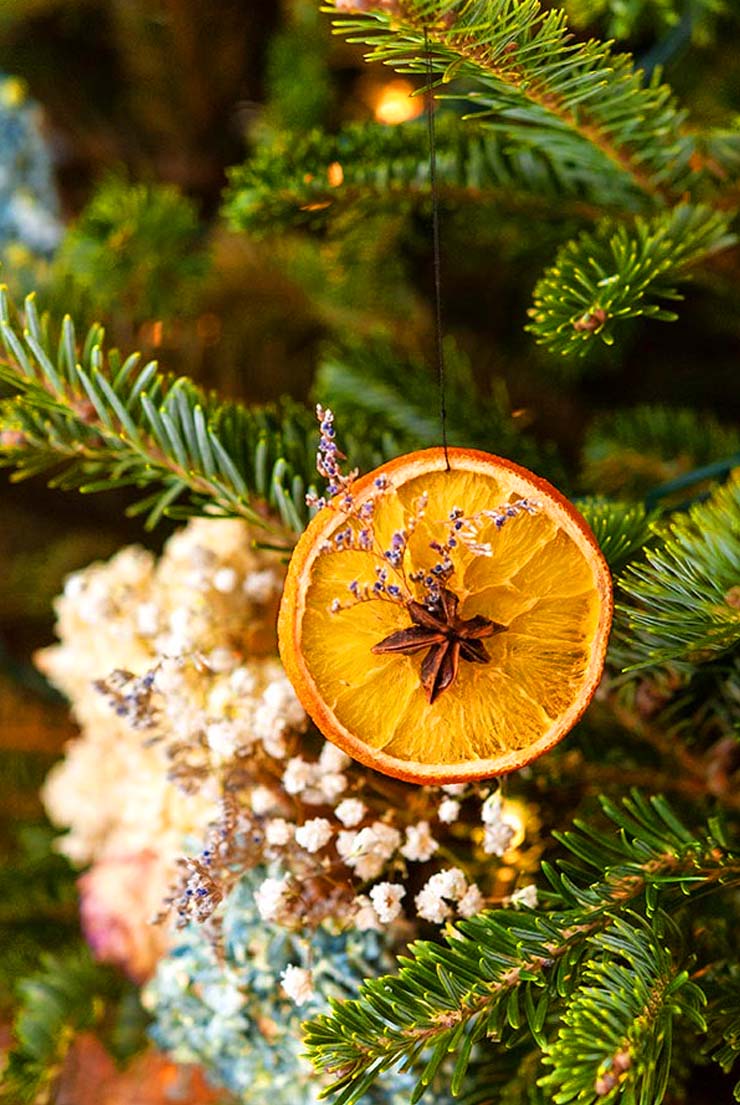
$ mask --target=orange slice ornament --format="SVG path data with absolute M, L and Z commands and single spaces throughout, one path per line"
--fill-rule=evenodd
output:
M 361 477 L 341 475 L 330 410 L 317 409 L 323 427 L 318 470 L 329 478 L 329 499 L 314 500 L 320 508 L 299 541 L 291 559 L 279 615 L 279 645 L 282 662 L 302 704 L 326 738 L 369 767 L 407 781 L 438 785 L 486 778 L 516 770 L 550 749 L 576 724 L 590 701 L 602 674 L 612 615 L 611 575 L 593 533 L 577 510 L 549 483 L 508 460 L 475 450 L 433 448 L 402 456 Z

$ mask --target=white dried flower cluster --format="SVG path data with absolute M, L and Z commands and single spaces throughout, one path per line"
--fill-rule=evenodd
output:
M 474 882 L 469 884 L 461 868 L 453 867 L 438 872 L 431 877 L 416 896 L 415 903 L 418 915 L 428 921 L 439 924 L 452 917 L 455 909 L 461 917 L 469 917 L 480 911 L 484 906 L 484 900 L 479 888 Z
M 280 879 L 272 878 L 266 878 L 255 891 L 255 903 L 260 916 L 265 921 L 278 923 L 288 919 L 290 915 L 289 908 L 291 888 L 289 876 L 284 876 Z
M 414 825 L 408 826 L 406 830 L 406 839 L 400 853 L 408 860 L 422 862 L 429 860 L 438 848 L 438 842 L 432 837 L 428 821 L 421 821 Z
M 483 848 L 486 853 L 497 856 L 503 856 L 510 846 L 515 834 L 515 828 L 504 815 L 502 795 L 500 791 L 494 791 L 483 803 L 481 815 L 484 826 L 484 833 Z
M 361 822 L 367 811 L 367 808 L 363 802 L 356 798 L 347 798 L 340 802 L 335 811 L 335 815 L 346 828 L 352 828 Z
M 316 853 L 326 846 L 333 836 L 333 827 L 327 818 L 319 817 L 308 820 L 295 830 L 295 841 L 310 853 Z
M 440 821 L 445 824 L 454 823 L 459 818 L 461 806 L 459 801 L 453 798 L 447 797 L 440 803 L 438 811 L 438 817 Z
M 398 917 L 401 911 L 401 901 L 406 893 L 405 887 L 400 884 L 394 884 L 387 882 L 382 882 L 374 886 L 370 892 L 370 900 L 379 920 L 385 924 L 392 922 Z
M 360 879 L 367 880 L 378 877 L 384 869 L 389 861 L 400 848 L 402 838 L 398 830 L 376 819 L 372 824 L 357 831 L 347 830 L 339 832 L 337 840 L 337 851 L 348 867 L 352 868 Z
M 296 965 L 288 965 L 281 973 L 281 981 L 284 991 L 294 1004 L 300 1006 L 310 1001 L 314 995 L 313 977 L 311 971 Z
M 78 864 L 153 849 L 165 860 L 164 875 L 188 838 L 198 842 L 219 810 L 216 772 L 186 795 L 169 781 L 168 745 L 175 742 L 200 748 L 215 766 L 259 741 L 270 751 L 288 730 L 303 727 L 306 718 L 274 654 L 274 624 L 283 571 L 275 554 L 253 552 L 247 526 L 235 520 L 194 520 L 170 539 L 160 559 L 138 546 L 124 549 L 107 562 L 98 563 L 69 577 L 56 606 L 59 644 L 43 650 L 37 658 L 40 669 L 69 697 L 82 734 L 67 747 L 65 759 L 52 770 L 43 791 L 50 818 L 69 830 L 60 847 Z M 111 691 L 117 706 L 92 686 L 115 671 L 141 677 L 150 672 L 151 701 L 129 693 L 122 675 Z M 259 602 L 249 581 L 260 576 Z M 152 734 L 162 739 L 152 744 L 144 739 Z M 139 729 L 132 727 L 135 704 Z
M 283 775 L 283 785 L 286 792 L 291 795 L 300 796 L 302 803 L 310 805 L 321 805 L 337 801 L 345 792 L 348 786 L 348 779 L 345 771 L 351 762 L 347 755 L 330 743 L 325 742 L 317 762 L 311 762 L 300 756 L 292 757 L 288 762 Z
M 531 909 L 536 909 L 538 904 L 538 893 L 535 884 L 529 884 L 516 890 L 508 899 L 508 904 L 514 908 L 525 907 Z

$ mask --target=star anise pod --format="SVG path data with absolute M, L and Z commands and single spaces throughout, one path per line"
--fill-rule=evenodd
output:
M 505 626 L 481 615 L 465 620 L 458 616 L 458 596 L 444 587 L 435 602 L 428 604 L 411 601 L 406 605 L 413 624 L 407 628 L 391 634 L 372 648 L 372 652 L 378 654 L 400 653 L 408 656 L 428 649 L 421 666 L 421 683 L 431 704 L 452 684 L 457 674 L 460 659 L 475 663 L 487 663 L 491 660 L 482 640 L 504 630 Z

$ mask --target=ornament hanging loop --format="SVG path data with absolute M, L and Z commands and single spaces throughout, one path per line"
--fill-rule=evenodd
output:
M 433 277 L 434 289 L 435 341 L 440 423 L 446 470 L 450 470 L 447 435 L 446 383 L 442 321 L 441 272 L 441 260 L 439 218 L 439 202 L 436 165 L 436 140 L 435 107 L 433 88 L 434 72 L 428 30 L 424 29 L 424 43 L 427 85 L 426 92 L 426 101 L 429 147 L 429 168 L 432 210 Z

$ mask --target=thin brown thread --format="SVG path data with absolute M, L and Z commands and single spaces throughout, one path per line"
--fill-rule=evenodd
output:
M 442 324 L 441 259 L 439 221 L 439 201 L 437 179 L 435 111 L 433 88 L 434 75 L 432 56 L 430 48 L 428 31 L 425 27 L 424 32 L 427 84 L 426 99 L 429 146 L 429 163 L 432 206 L 432 226 L 436 354 L 439 401 L 439 411 L 446 470 L 450 470 L 447 435 L 446 381 Z

